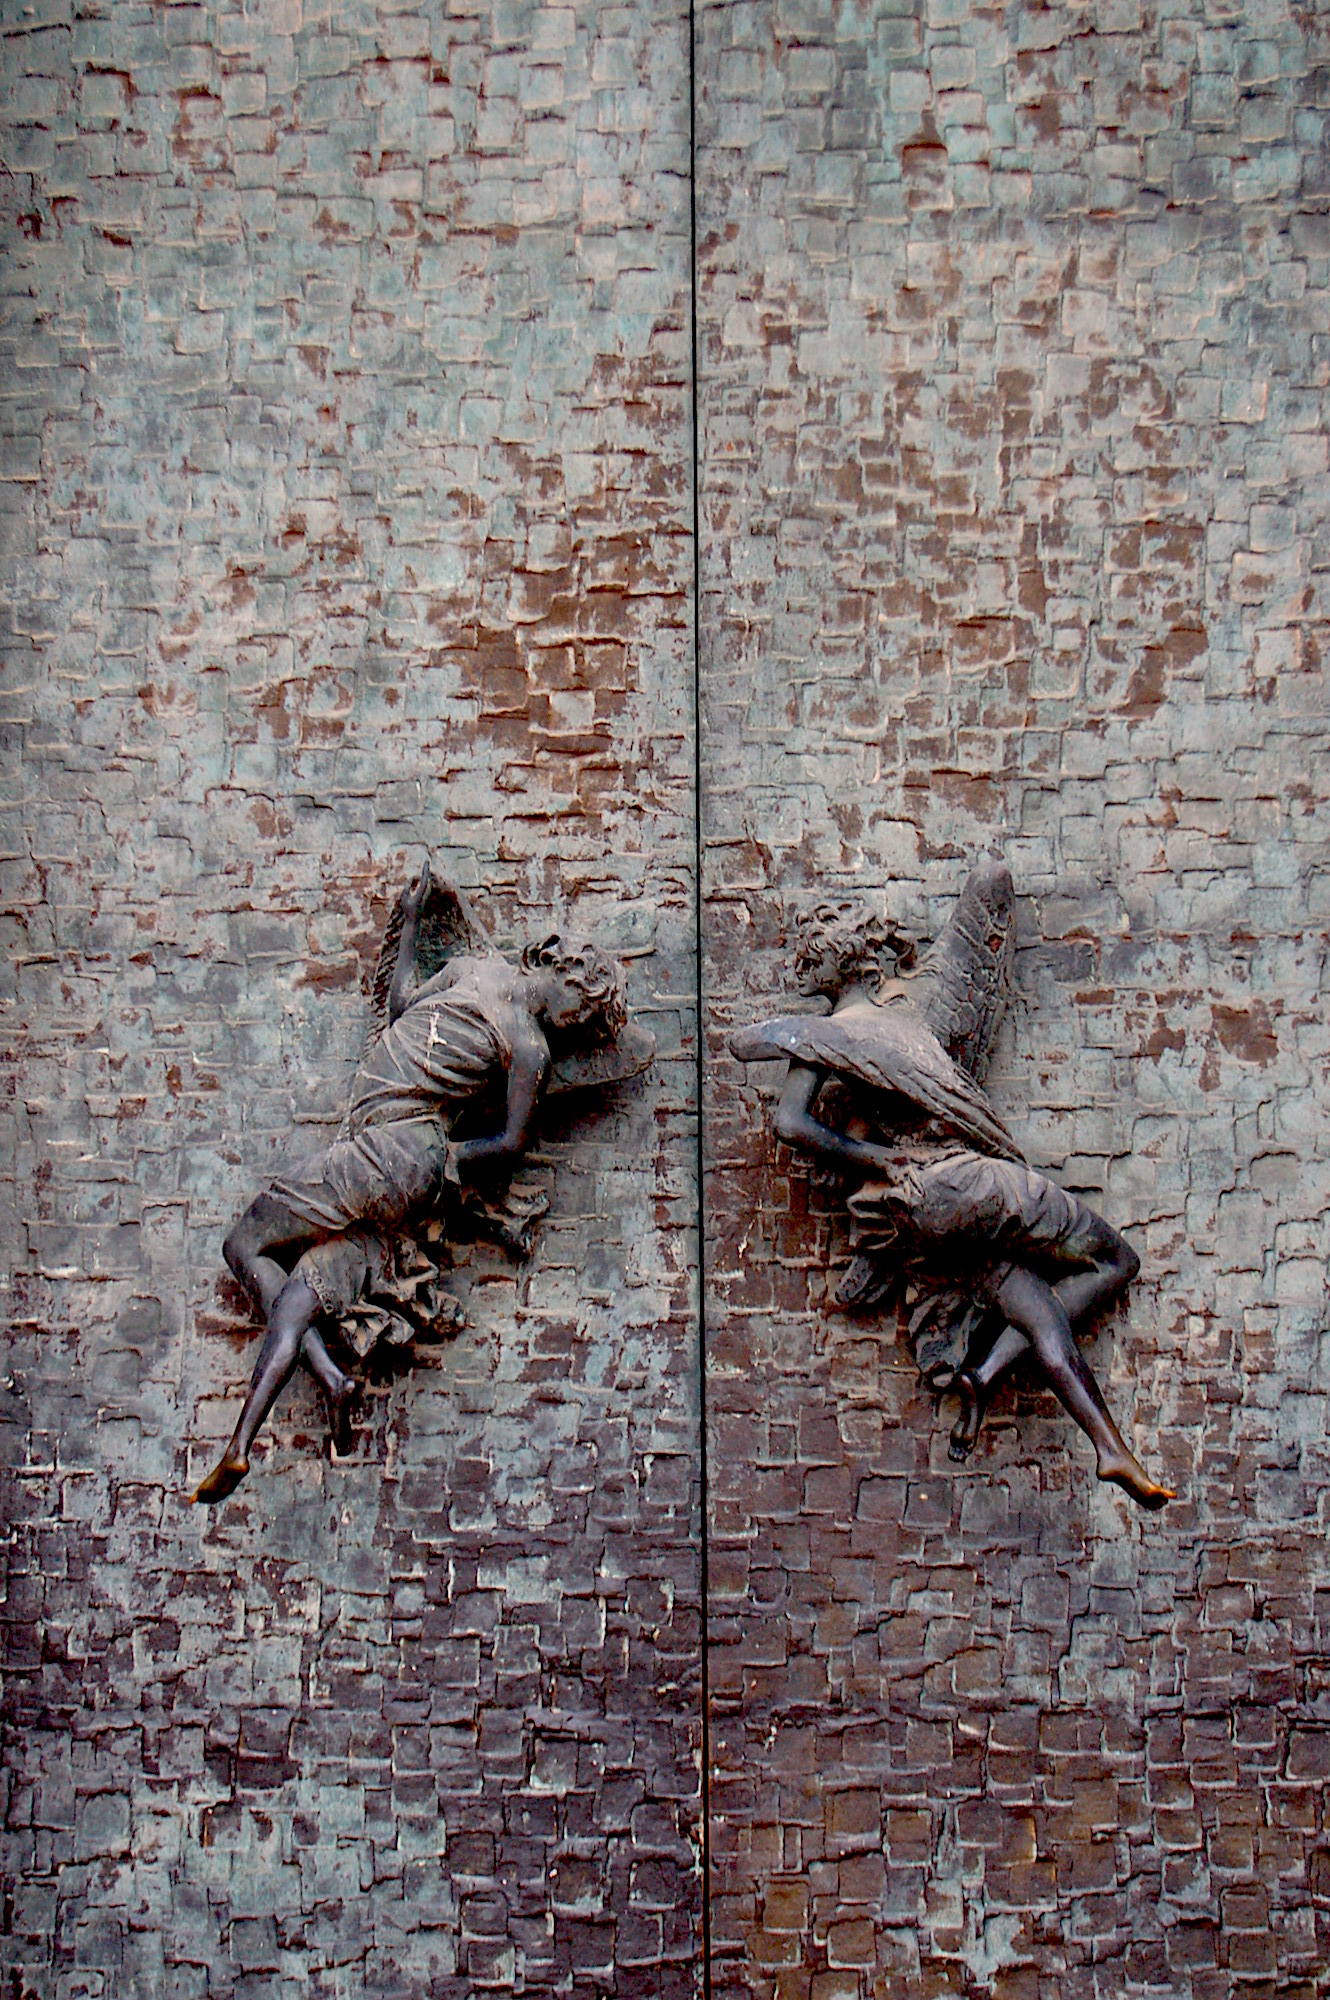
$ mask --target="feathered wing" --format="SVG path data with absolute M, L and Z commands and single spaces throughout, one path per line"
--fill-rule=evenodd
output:
M 655 1058 L 656 1042 L 653 1033 L 636 1023 L 628 1022 L 611 1040 L 555 1054 L 545 1089 L 546 1097 L 561 1096 L 576 1090 L 608 1087 L 627 1080 L 645 1071 Z
M 489 945 L 461 891 L 453 883 L 432 876 L 417 928 L 416 968 L 421 982 L 433 977 L 454 957 L 481 952 Z M 390 994 L 395 973 L 403 921 L 403 891 L 398 895 L 384 932 L 371 987 L 370 1008 L 364 1046 L 367 1053 L 387 1025 Z
M 783 1057 L 904 1098 L 988 1154 L 1020 1161 L 1021 1151 L 976 1081 L 951 1058 L 937 1037 L 905 1003 L 881 1005 L 864 1004 L 827 1017 L 788 1016 L 736 1032 L 730 1039 L 731 1050 L 743 1061 L 773 1060 Z
M 909 981 L 911 1003 L 954 1061 L 977 1080 L 984 1076 L 1009 994 L 1015 943 L 1014 892 L 1010 872 L 1002 860 L 990 855 L 971 874 L 943 930 Z

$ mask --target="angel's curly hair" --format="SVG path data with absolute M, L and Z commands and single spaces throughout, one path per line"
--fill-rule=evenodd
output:
M 526 971 L 542 970 L 554 973 L 583 995 L 584 1005 L 578 1022 L 599 1024 L 607 1036 L 615 1036 L 627 1022 L 626 976 L 622 965 L 589 940 L 554 932 L 524 948 L 521 964 Z
M 798 914 L 795 921 L 795 965 L 798 975 L 813 970 L 824 957 L 831 956 L 839 984 L 843 986 L 859 975 L 886 977 L 888 958 L 894 970 L 908 969 L 914 962 L 918 946 L 912 935 L 864 903 L 853 900 L 826 900 Z

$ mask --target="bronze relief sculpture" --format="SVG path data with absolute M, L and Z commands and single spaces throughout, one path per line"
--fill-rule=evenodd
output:
M 824 903 L 799 920 L 795 971 L 802 994 L 831 1002 L 830 1012 L 782 1017 L 732 1034 L 730 1048 L 744 1062 L 787 1058 L 789 1067 L 774 1121 L 780 1138 L 858 1177 L 847 1203 L 855 1224 L 857 1254 L 839 1290 L 840 1304 L 860 1308 L 886 1302 L 908 1281 L 923 1298 L 910 1323 L 920 1369 L 935 1388 L 956 1390 L 962 1407 L 950 1441 L 950 1456 L 960 1462 L 972 1452 L 993 1389 L 1015 1363 L 1028 1356 L 1094 1446 L 1099 1478 L 1114 1482 L 1146 1509 L 1160 1509 L 1175 1494 L 1149 1477 L 1126 1443 L 1075 1340 L 1074 1329 L 1120 1296 L 1140 1268 L 1135 1251 L 1095 1210 L 1029 1166 L 981 1086 L 1008 993 L 1014 946 L 1014 897 L 1010 872 L 995 856 L 973 871 L 944 930 L 919 963 L 910 936 L 852 903 Z
M 265 1335 L 242 1412 L 222 1458 L 194 1492 L 194 1501 L 213 1504 L 234 1491 L 247 1472 L 253 1439 L 298 1365 L 312 1373 L 324 1393 L 334 1437 L 343 1450 L 358 1381 L 335 1361 L 323 1334 L 333 1326 L 362 1354 L 379 1339 L 399 1343 L 458 1317 L 458 1306 L 438 1286 L 439 1266 L 421 1247 L 447 1213 L 524 1256 L 546 1197 L 514 1184 L 511 1173 L 527 1148 L 543 1097 L 617 1082 L 642 1071 L 654 1057 L 654 1037 L 628 1020 L 623 966 L 590 941 L 553 933 L 526 947 L 517 966 L 492 949 L 456 888 L 433 880 L 427 861 L 418 880 L 400 894 L 383 940 L 372 990 L 372 1019 L 338 1136 L 260 1192 L 231 1228 L 222 1253 L 265 1317 Z

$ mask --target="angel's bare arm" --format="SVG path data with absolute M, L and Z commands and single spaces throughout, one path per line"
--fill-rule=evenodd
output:
M 508 1078 L 505 1125 L 501 1133 L 460 1140 L 451 1147 L 452 1160 L 457 1168 L 502 1163 L 517 1157 L 526 1149 L 542 1086 L 549 1068 L 549 1054 L 544 1042 L 533 1037 L 515 1042 Z
M 459 975 L 458 961 L 452 960 L 425 982 L 413 986 L 409 991 L 408 1004 L 415 1004 L 447 990 L 456 983 Z
M 389 996 L 388 1011 L 389 1023 L 394 1022 L 418 996 L 416 959 L 418 943 L 420 914 L 430 887 L 430 866 L 426 859 L 419 879 L 404 892 L 401 900 L 402 920 L 395 967 Z
M 838 1165 L 849 1165 L 878 1172 L 890 1163 L 890 1156 L 884 1149 L 839 1133 L 813 1116 L 812 1107 L 824 1080 L 824 1074 L 819 1069 L 792 1061 L 774 1120 L 776 1132 L 785 1143 L 814 1152 Z

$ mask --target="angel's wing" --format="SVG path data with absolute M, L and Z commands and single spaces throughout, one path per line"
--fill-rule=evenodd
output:
M 909 979 L 910 1002 L 950 1056 L 975 1079 L 983 1078 L 1008 997 L 1015 944 L 1013 880 L 1004 861 L 990 855 L 972 872 L 942 932 Z
M 653 1062 L 656 1046 L 655 1036 L 648 1030 L 630 1021 L 608 1042 L 555 1055 L 545 1088 L 546 1097 L 562 1095 L 572 1091 L 613 1085 L 642 1073 Z
M 422 982 L 434 976 L 453 957 L 488 950 L 488 942 L 462 894 L 451 882 L 432 877 L 417 925 L 416 970 Z M 364 1046 L 367 1052 L 386 1026 L 403 920 L 402 891 L 398 896 L 384 931 L 370 992 L 370 1014 Z
M 974 1079 L 958 1066 L 906 1001 L 880 1005 L 866 1002 L 827 1017 L 789 1016 L 733 1033 L 729 1046 L 743 1062 L 787 1058 L 878 1090 L 904 1097 L 986 1153 L 1017 1160 L 1024 1156 Z

